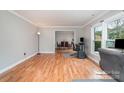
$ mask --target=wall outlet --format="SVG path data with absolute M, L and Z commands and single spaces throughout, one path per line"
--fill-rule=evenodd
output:
M 26 53 L 23 54 L 26 55 Z

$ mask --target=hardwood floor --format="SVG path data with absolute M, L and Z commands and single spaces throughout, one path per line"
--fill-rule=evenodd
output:
M 37 55 L 22 63 L 18 65 L 12 69 L 4 73 L 0 76 L 0 81 L 12 82 L 64 82 L 71 81 L 75 79 L 106 79 L 110 78 L 109 76 L 105 75 L 100 75 L 95 72 L 97 72 L 103 71 L 98 67 L 100 66 L 95 65 L 91 60 L 87 59 L 69 58 L 65 58 L 63 55 L 63 53 L 58 51 L 56 54 L 45 54 Z

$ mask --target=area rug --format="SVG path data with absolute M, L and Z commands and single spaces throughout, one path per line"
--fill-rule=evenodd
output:
M 76 57 L 76 53 L 63 53 L 63 56 L 66 58 L 75 58 Z

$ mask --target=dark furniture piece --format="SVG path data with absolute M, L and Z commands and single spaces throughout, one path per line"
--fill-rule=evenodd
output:
M 84 42 L 84 38 L 82 36 L 80 39 L 80 42 Z
M 124 47 L 124 39 L 116 39 L 115 42 L 115 48 L 122 49 L 123 51 Z
M 65 45 L 65 47 L 68 48 L 69 46 L 69 44 L 66 40 Z
M 60 48 L 61 46 L 62 45 L 57 42 L 57 48 Z
M 80 50 L 78 45 L 73 43 L 72 42 L 73 51 L 79 51 Z
M 81 59 L 85 58 L 86 56 L 85 51 L 85 47 L 84 43 L 79 43 L 79 51 L 77 51 L 77 57 Z
M 57 45 L 57 49 L 67 49 L 71 48 L 71 43 L 70 45 L 68 41 L 62 41 L 59 43 L 58 44 L 58 40 L 56 43 Z
M 73 41 L 72 44 L 73 51 L 77 51 L 75 52 L 79 51 L 79 47 L 76 43 L 76 46 Z M 77 53 L 75 53 L 73 54 L 70 55 L 73 56 L 77 57 Z
M 74 51 L 78 52 L 71 55 L 74 56 L 75 56 L 81 59 L 85 58 L 86 56 L 85 52 L 85 48 L 84 43 L 80 43 L 75 45 L 76 44 L 72 43 L 73 48 L 73 52 Z
M 64 41 L 61 41 L 61 47 L 64 47 Z
M 123 50 L 120 52 L 124 53 L 124 39 L 116 39 L 115 42 L 115 48 Z
M 112 77 L 114 77 L 112 78 L 118 81 L 124 82 L 124 53 L 122 53 L 119 51 L 104 49 L 99 49 L 100 59 L 101 57 L 100 63 L 100 67 L 108 74 Z
M 79 47 L 79 51 L 77 51 L 77 57 L 81 59 L 85 58 L 86 57 L 85 50 L 84 38 L 82 36 L 80 39 Z

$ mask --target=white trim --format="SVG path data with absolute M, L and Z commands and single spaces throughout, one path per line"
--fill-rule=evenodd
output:
M 103 26 L 102 37 L 102 46 L 100 47 L 105 48 L 106 48 L 106 44 L 107 36 L 107 24 L 104 22 L 103 21 L 102 28 Z
M 94 47 L 95 45 L 94 45 L 94 28 L 98 26 L 102 26 L 102 38 L 103 38 L 103 23 L 98 23 L 94 25 L 91 27 L 91 54 L 97 54 L 97 52 L 93 50 L 95 50 L 95 47 Z M 103 44 L 102 44 L 102 42 L 101 42 L 101 48 Z M 101 40 L 102 41 L 102 40 Z
M 41 26 L 39 27 L 46 28 L 83 28 L 80 26 Z
M 89 52 L 93 53 L 94 51 L 94 27 L 91 27 L 91 51 Z
M 99 52 L 98 51 L 94 51 L 94 52 L 90 54 L 97 56 L 99 55 Z
M 99 60 L 97 60 L 94 58 L 88 55 L 86 56 L 89 58 L 99 65 Z
M 13 10 L 8 10 L 9 13 L 13 14 L 27 22 L 37 27 L 37 25 L 32 22 L 32 21 L 28 19 L 23 16 L 22 16 Z
M 118 14 L 111 16 L 113 17 L 110 17 L 103 21 L 106 23 L 116 20 L 123 18 L 124 18 L 124 12 L 119 12 L 121 13 L 116 13 Z
M 13 10 L 9 10 L 7 11 L 15 15 L 24 20 L 33 25 L 37 27 L 46 28 L 83 28 L 94 21 L 98 19 L 110 11 L 111 10 L 106 10 L 102 13 L 91 20 L 85 24 L 81 26 L 44 26 L 36 24 L 30 20 L 19 14 Z
M 53 51 L 47 51 L 43 52 L 40 52 L 41 54 L 44 53 L 42 54 L 46 53 L 45 54 L 49 53 L 47 54 L 52 53 L 56 53 Z
M 82 28 L 83 28 L 88 25 L 92 23 L 94 21 L 100 18 L 109 12 L 111 11 L 109 10 L 105 10 L 105 11 L 91 20 L 82 26 Z
M 32 57 L 36 55 L 37 53 L 37 52 L 33 54 L 17 62 L 1 70 L 0 69 L 0 74 L 2 74 L 2 73 L 7 71 L 11 69 L 17 65 Z
M 44 26 L 33 23 L 32 21 L 19 14 L 13 10 L 9 10 L 7 11 L 15 15 L 29 23 L 37 27 L 42 28 L 82 28 L 82 26 Z
M 101 23 L 97 23 L 92 26 L 92 28 L 98 27 L 98 26 L 102 25 L 102 21 Z

